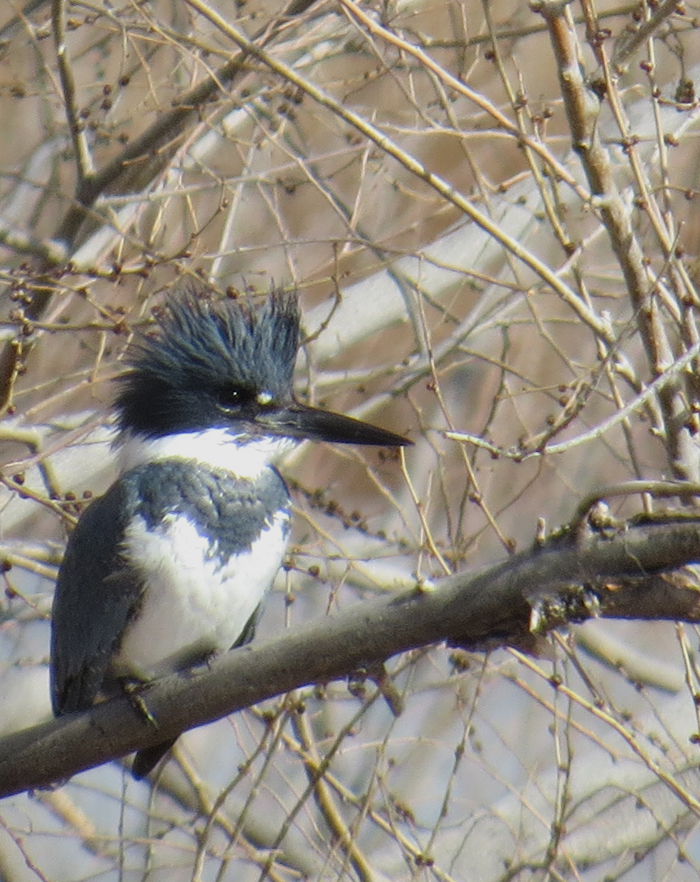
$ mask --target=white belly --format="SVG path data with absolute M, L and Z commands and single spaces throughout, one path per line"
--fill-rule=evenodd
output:
M 143 518 L 137 518 L 125 533 L 124 546 L 126 557 L 145 579 L 146 587 L 143 603 L 135 619 L 127 627 L 118 653 L 111 664 L 114 676 L 130 676 L 148 680 L 179 670 L 210 654 L 229 650 L 239 638 L 249 620 L 267 592 L 281 564 L 287 543 L 289 514 L 278 511 L 270 525 L 253 544 L 250 549 L 223 562 L 207 539 L 201 536 L 192 522 L 184 516 L 171 515 L 156 529 L 148 531 Z

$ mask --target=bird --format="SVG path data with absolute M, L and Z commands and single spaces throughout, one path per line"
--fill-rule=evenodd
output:
M 50 665 L 51 699 L 55 717 L 87 709 L 99 700 L 208 661 L 252 639 L 267 594 L 286 552 L 292 520 L 289 488 L 275 464 L 280 455 L 304 440 L 395 447 L 411 444 L 407 438 L 347 416 L 300 403 L 293 394 L 293 373 L 300 342 L 300 313 L 297 294 L 273 289 L 260 303 L 249 296 L 217 296 L 210 286 L 189 286 L 173 292 L 159 309 L 158 330 L 140 336 L 126 352 L 127 371 L 120 376 L 114 403 L 120 469 L 114 484 L 86 507 L 69 538 L 58 575 L 52 610 Z M 146 777 L 169 751 L 176 737 L 137 752 L 131 772 L 137 780 Z

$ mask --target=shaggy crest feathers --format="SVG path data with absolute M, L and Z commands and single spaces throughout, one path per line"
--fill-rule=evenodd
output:
M 215 412 L 215 405 L 229 399 L 242 401 L 241 416 L 246 417 L 245 397 L 264 391 L 277 403 L 291 400 L 292 378 L 299 342 L 300 315 L 296 295 L 275 291 L 258 306 L 248 299 L 208 299 L 205 290 L 191 288 L 173 297 L 163 307 L 159 330 L 154 337 L 145 337 L 132 347 L 126 359 L 131 369 L 119 380 L 121 388 L 115 402 L 120 429 L 152 436 L 201 427 L 212 420 L 201 421 L 207 407 L 211 417 Z

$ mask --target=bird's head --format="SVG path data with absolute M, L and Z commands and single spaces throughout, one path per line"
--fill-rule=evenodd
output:
M 299 343 L 299 309 L 296 295 L 276 290 L 259 304 L 248 298 L 214 299 L 208 291 L 191 289 L 172 296 L 161 311 L 159 329 L 133 346 L 127 358 L 129 369 L 121 379 L 116 405 L 121 436 L 151 440 L 212 429 L 226 431 L 243 443 L 266 437 L 386 446 L 401 446 L 412 443 L 403 437 L 346 416 L 299 404 L 293 396 L 292 379 Z

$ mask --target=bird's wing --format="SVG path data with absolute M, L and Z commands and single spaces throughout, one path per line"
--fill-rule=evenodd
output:
M 136 573 L 128 567 L 122 556 L 121 544 L 127 519 L 129 487 L 121 480 L 115 483 L 105 495 L 91 504 L 80 519 L 69 541 L 56 585 L 52 616 L 51 661 L 51 689 L 54 714 L 59 715 L 90 707 L 101 689 L 111 657 L 121 638 L 125 627 L 139 602 L 143 586 Z

